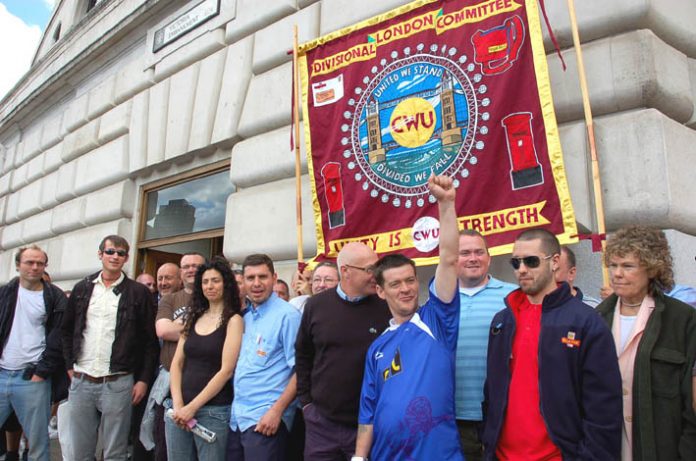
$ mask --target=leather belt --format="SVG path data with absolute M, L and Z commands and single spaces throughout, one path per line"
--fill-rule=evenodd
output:
M 100 384 L 108 382 L 113 382 L 119 378 L 128 375 L 122 374 L 110 375 L 102 377 L 94 377 L 84 373 L 78 372 L 73 372 L 73 376 L 76 378 L 83 379 L 96 384 Z

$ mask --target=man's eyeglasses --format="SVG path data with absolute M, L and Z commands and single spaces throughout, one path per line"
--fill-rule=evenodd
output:
M 337 279 L 329 277 L 324 277 L 326 278 L 316 278 L 312 279 L 312 283 L 322 283 L 328 284 L 332 283 L 337 282 Z
M 354 269 L 362 271 L 368 274 L 372 274 L 374 271 L 374 266 L 371 265 L 364 267 L 355 266 L 347 264 L 344 264 L 343 266 Z
M 515 270 L 519 269 L 522 263 L 529 268 L 535 268 L 539 267 L 542 259 L 545 260 L 549 259 L 553 257 L 553 255 L 549 255 L 542 258 L 538 256 L 528 256 L 519 258 L 517 257 L 513 257 L 510 259 L 510 263 Z
M 119 250 L 112 248 L 107 248 L 102 251 L 102 253 L 111 256 L 115 254 L 116 254 L 120 257 L 124 257 L 128 255 L 128 252 L 125 250 Z

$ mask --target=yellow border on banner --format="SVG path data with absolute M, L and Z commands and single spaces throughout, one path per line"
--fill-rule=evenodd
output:
M 375 25 L 418 8 L 425 5 L 442 1 L 440 0 L 416 0 L 405 5 L 388 11 L 330 33 L 311 41 L 299 45 L 298 52 L 301 57 L 304 53 L 333 40 L 347 35 L 353 32 L 370 26 Z
M 564 233 L 557 236 L 561 244 L 577 243 L 577 227 L 571 198 L 566 177 L 563 157 L 554 107 L 548 70 L 547 58 L 543 43 L 539 13 L 536 0 L 525 0 L 529 30 L 530 41 L 532 48 L 534 66 L 542 114 L 543 115 L 549 159 L 551 166 L 557 191 L 564 229 Z
M 307 56 L 304 54 L 298 54 L 298 62 L 300 78 L 303 119 L 303 125 L 305 136 L 305 141 L 308 171 L 312 192 L 312 201 L 313 215 L 317 239 L 317 255 L 321 255 L 325 253 L 325 241 L 322 224 L 322 215 L 315 179 L 312 152 L 311 131 L 310 131 L 308 102 L 309 94 L 309 83 L 307 63 Z M 295 142 L 301 142 L 298 138 Z
M 577 243 L 577 228 L 565 171 L 563 158 L 550 84 L 546 54 L 543 43 L 537 0 L 525 0 L 525 5 L 536 80 L 542 114 L 544 121 L 549 159 L 558 196 L 564 231 L 557 236 L 561 244 Z M 311 41 L 298 45 L 298 62 L 301 85 L 303 119 L 308 170 L 312 191 L 312 204 L 317 240 L 317 255 L 326 254 L 326 243 L 322 224 L 321 209 L 318 195 L 312 155 L 312 143 L 309 122 L 309 78 L 306 53 L 312 49 L 361 29 L 378 24 L 426 5 L 436 3 L 441 0 L 417 0 L 407 4 L 330 33 Z M 512 253 L 513 243 L 488 248 L 492 256 Z M 439 260 L 439 256 L 438 257 L 413 258 L 417 265 L 425 265 L 436 264 Z M 312 265 L 313 260 L 308 262 Z

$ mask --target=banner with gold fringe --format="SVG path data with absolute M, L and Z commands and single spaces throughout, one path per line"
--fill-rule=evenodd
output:
M 536 0 L 419 0 L 299 46 L 298 59 L 305 133 L 317 237 L 317 259 L 334 258 L 344 244 L 361 240 L 380 254 L 400 251 L 423 265 L 436 262 L 439 231 L 435 199 L 427 193 L 427 178 L 432 174 L 444 174 L 454 178 L 458 192 L 456 205 L 460 228 L 474 228 L 486 236 L 492 255 L 509 252 L 517 232 L 539 226 L 554 232 L 564 244 L 576 241 L 576 225 L 566 178 L 553 104 Z

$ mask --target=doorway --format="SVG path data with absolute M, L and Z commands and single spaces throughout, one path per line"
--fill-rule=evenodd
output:
M 226 205 L 227 198 L 235 189 L 229 179 L 229 160 L 191 170 L 182 174 L 143 186 L 141 198 L 141 215 L 137 248 L 136 276 L 144 272 L 154 276 L 161 265 L 170 262 L 179 265 L 182 254 L 197 252 L 208 258 L 218 255 L 222 255 Z

